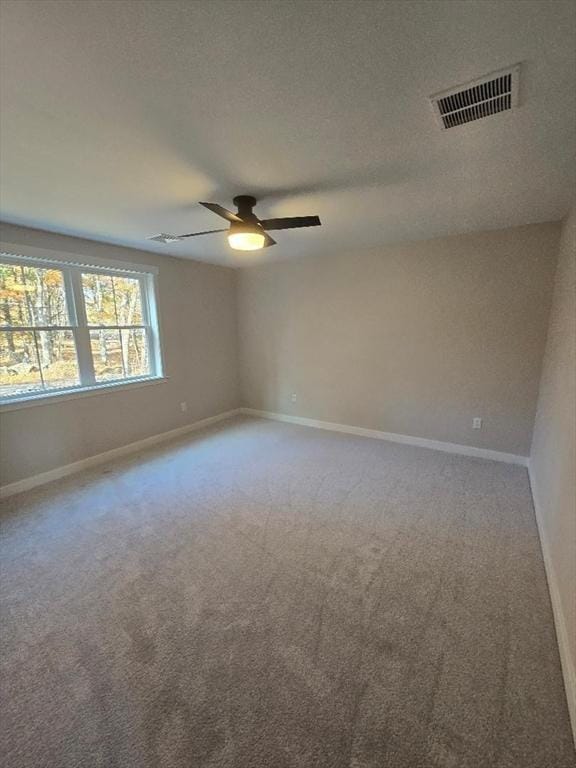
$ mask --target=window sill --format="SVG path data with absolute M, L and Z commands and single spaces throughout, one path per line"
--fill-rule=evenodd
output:
M 160 376 L 126 381 L 110 382 L 82 388 L 56 391 L 50 393 L 42 392 L 42 394 L 12 399 L 0 403 L 0 413 L 23 409 L 36 406 L 44 406 L 59 403 L 64 401 L 77 399 L 132 389 L 168 382 L 168 377 Z

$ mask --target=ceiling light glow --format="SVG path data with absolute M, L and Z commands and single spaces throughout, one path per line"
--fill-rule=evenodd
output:
M 264 233 L 255 228 L 239 228 L 232 227 L 228 235 L 228 240 L 230 247 L 236 250 L 249 251 L 262 249 L 264 247 L 265 239 Z

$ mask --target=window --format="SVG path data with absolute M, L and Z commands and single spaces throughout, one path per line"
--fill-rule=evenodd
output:
M 64 263 L 2 253 L 0 257 L 0 402 L 37 398 L 52 394 L 161 377 L 160 355 L 154 297 L 154 274 L 150 272 Z

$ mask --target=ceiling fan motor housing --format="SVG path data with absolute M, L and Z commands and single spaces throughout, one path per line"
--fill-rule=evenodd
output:
M 233 201 L 238 210 L 238 214 L 242 219 L 258 221 L 252 209 L 256 204 L 256 198 L 248 195 L 242 195 L 234 197 Z

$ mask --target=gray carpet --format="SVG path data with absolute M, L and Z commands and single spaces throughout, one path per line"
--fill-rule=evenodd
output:
M 239 420 L 106 468 L 76 476 L 5 501 L 2 515 L 3 709 L 1 736 L 4 768 L 571 768 L 575 763 L 550 606 L 527 478 L 524 468 L 270 422 Z

